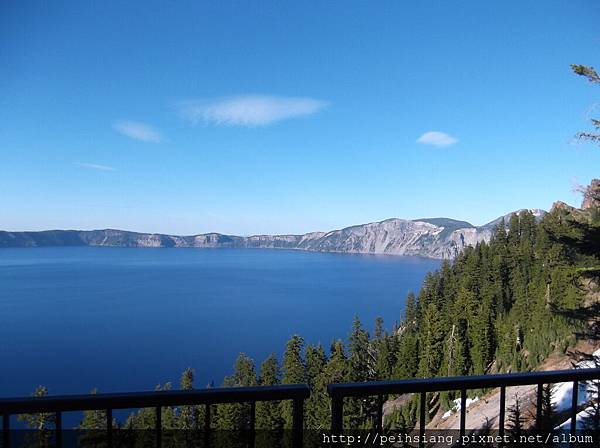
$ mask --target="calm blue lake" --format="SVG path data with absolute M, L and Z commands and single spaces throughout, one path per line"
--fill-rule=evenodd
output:
M 312 343 L 321 342 L 328 348 L 332 338 L 346 338 L 356 313 L 369 329 L 377 316 L 383 317 L 388 328 L 399 318 L 407 292 L 418 289 L 425 274 L 439 266 L 438 261 L 419 258 L 349 255 L 270 250 L 200 249 L 142 249 L 73 247 L 55 248 L 0 249 L 0 396 L 28 395 L 37 385 L 46 385 L 52 393 L 86 393 L 95 386 L 102 392 L 153 389 L 156 384 L 171 381 L 177 385 L 180 373 L 189 365 L 196 370 L 199 388 L 213 380 L 218 386 L 224 375 L 231 373 L 234 360 L 239 352 L 245 352 L 259 364 L 271 352 L 282 353 L 289 337 L 296 332 Z

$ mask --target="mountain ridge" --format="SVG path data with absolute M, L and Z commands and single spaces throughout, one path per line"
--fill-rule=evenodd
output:
M 303 234 L 259 235 L 242 236 L 222 234 L 215 232 L 191 235 L 175 235 L 156 233 L 147 233 L 114 229 L 84 230 L 56 230 L 16 232 L 0 231 L 0 248 L 15 247 L 81 246 L 108 247 L 151 247 L 234 248 L 291 249 L 324 252 L 418 256 L 441 259 L 452 259 L 466 247 L 474 245 L 482 241 L 489 241 L 495 227 L 508 214 L 482 226 L 477 227 L 465 221 L 454 220 L 450 218 L 423 218 L 415 220 L 392 218 L 381 221 L 351 226 L 326 232 L 311 232 Z M 546 212 L 536 209 L 533 214 L 540 219 Z

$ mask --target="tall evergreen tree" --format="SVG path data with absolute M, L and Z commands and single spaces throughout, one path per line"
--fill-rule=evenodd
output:
M 348 345 L 350 354 L 349 359 L 351 367 L 351 381 L 368 381 L 374 378 L 374 358 L 370 346 L 370 340 L 368 332 L 363 328 L 359 318 L 355 315 Z
M 310 345 L 307 346 L 305 351 L 306 369 L 307 381 L 310 387 L 313 388 L 317 377 L 322 371 L 327 362 L 327 358 L 323 347 L 320 343 L 316 346 Z
M 422 336 L 423 344 L 421 351 L 419 370 L 419 376 L 426 378 L 436 376 L 441 366 L 444 352 L 443 348 L 445 335 L 442 319 L 439 311 L 434 304 L 429 304 L 426 309 L 423 318 L 422 326 L 423 330 Z
M 507 434 L 514 440 L 520 440 L 522 435 L 524 435 L 525 431 L 524 427 L 526 419 L 521 406 L 520 398 L 515 395 L 515 401 L 513 405 L 508 409 L 508 417 Z
M 348 359 L 346 355 L 344 345 L 342 341 L 338 340 L 332 343 L 330 350 L 330 356 L 320 375 L 318 375 L 315 381 L 315 387 L 311 397 L 311 415 L 309 416 L 310 428 L 317 429 L 329 428 L 331 410 L 329 397 L 327 393 L 327 385 L 335 383 L 345 382 L 349 381 L 350 375 L 350 367 Z M 346 428 L 348 423 L 348 417 L 346 414 L 345 419 Z
M 363 328 L 359 318 L 355 316 L 353 323 L 348 345 L 349 349 L 350 380 L 355 382 L 368 381 L 375 379 L 375 354 L 371 344 L 368 332 Z M 357 428 L 362 427 L 367 424 L 368 420 L 373 412 L 374 406 L 374 401 L 370 398 L 363 399 L 349 399 L 346 408 L 346 412 L 352 420 L 349 427 Z
M 297 335 L 293 335 L 287 344 L 286 350 L 284 354 L 283 363 L 283 373 L 282 384 L 288 384 L 307 383 L 307 377 L 306 366 L 303 357 L 304 339 Z M 286 428 L 291 428 L 293 423 L 293 407 L 289 400 L 282 403 L 282 413 Z
M 542 402 L 541 417 L 542 415 L 541 428 L 542 432 L 547 433 L 551 433 L 559 422 L 557 416 L 556 406 L 554 403 L 554 388 L 553 384 L 544 384 L 542 390 Z
M 316 347 L 309 344 L 306 349 L 306 366 L 308 381 L 312 393 L 305 403 L 306 413 L 306 426 L 309 428 L 323 428 L 324 421 L 323 410 L 328 400 L 325 389 L 326 385 L 323 381 L 322 376 L 328 361 L 323 346 L 319 343 Z
M 199 408 L 196 406 L 182 406 L 179 411 L 178 420 L 178 428 L 185 430 L 198 429 L 199 425 Z M 191 368 L 186 368 L 182 374 L 180 380 L 180 390 L 192 390 L 194 387 L 195 371 Z
M 250 425 L 250 405 L 247 403 L 233 403 L 231 404 L 224 404 L 217 406 L 216 419 L 216 425 L 218 429 L 227 430 L 235 429 L 240 430 L 247 430 Z M 239 353 L 234 366 L 234 375 L 224 378 L 223 387 L 242 387 L 257 386 L 257 381 L 256 374 L 253 360 L 243 353 Z
M 284 425 L 281 408 L 281 403 L 276 401 L 266 401 L 264 402 L 257 402 L 256 407 L 256 428 L 264 430 L 275 430 L 282 429 Z M 259 385 L 264 386 L 272 386 L 280 383 L 280 369 L 276 354 L 271 354 L 261 365 L 260 370 Z
M 40 413 L 36 414 L 21 414 L 17 416 L 17 420 L 24 423 L 26 427 L 36 431 L 31 434 L 26 434 L 26 442 L 32 446 L 36 446 L 45 447 L 50 445 L 50 441 L 52 437 L 52 433 L 56 422 L 54 413 Z M 33 397 L 43 397 L 48 395 L 48 389 L 44 386 L 38 386 L 31 395 Z

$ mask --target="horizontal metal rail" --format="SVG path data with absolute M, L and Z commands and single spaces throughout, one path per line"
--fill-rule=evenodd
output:
M 301 384 L 249 387 L 216 388 L 192 390 L 160 391 L 125 393 L 113 393 L 16 398 L 0 398 L 0 414 L 39 413 L 63 411 L 74 411 L 112 409 L 124 409 L 135 408 L 176 406 L 200 404 L 217 404 L 260 401 L 275 401 L 301 399 L 308 399 L 310 392 L 308 386 Z
M 333 397 L 342 396 L 372 396 L 382 394 L 399 394 L 425 392 L 451 391 L 465 389 L 479 389 L 506 386 L 506 387 L 567 382 L 576 380 L 585 381 L 600 379 L 600 368 L 595 369 L 577 369 L 553 371 L 518 373 L 471 376 L 428 378 L 391 381 L 380 381 L 353 383 L 341 383 L 328 385 L 329 395 Z
M 161 445 L 162 407 L 194 405 L 206 405 L 205 433 L 210 432 L 210 406 L 215 404 L 238 403 L 251 403 L 251 414 L 250 419 L 252 432 L 254 431 L 255 413 L 255 403 L 259 401 L 276 401 L 293 400 L 293 434 L 294 446 L 302 446 L 304 402 L 310 395 L 309 386 L 302 384 L 253 387 L 216 388 L 195 390 L 161 391 L 126 393 L 116 393 L 10 398 L 0 398 L 0 413 L 3 423 L 3 447 L 10 447 L 10 415 L 42 413 L 55 413 L 56 445 L 60 446 L 62 426 L 62 412 L 97 410 L 106 411 L 107 438 L 110 446 L 112 434 L 112 413 L 113 409 L 156 408 L 156 422 L 157 446 Z
M 466 408 L 467 390 L 480 389 L 500 388 L 499 432 L 503 436 L 504 430 L 506 395 L 506 388 L 516 386 L 537 385 L 537 406 L 536 419 L 539 430 L 541 419 L 543 384 L 549 384 L 569 382 L 573 382 L 573 394 L 571 406 L 571 433 L 575 435 L 578 397 L 578 384 L 586 381 L 600 380 L 600 369 L 577 369 L 554 371 L 456 377 L 446 377 L 423 379 L 413 379 L 393 381 L 382 381 L 355 383 L 328 384 L 328 392 L 332 401 L 331 428 L 334 433 L 341 433 L 343 429 L 343 419 L 344 397 L 357 397 L 378 396 L 376 429 L 381 429 L 383 422 L 381 422 L 383 397 L 387 395 L 399 395 L 413 393 L 420 393 L 419 427 L 420 435 L 424 435 L 426 420 L 426 394 L 431 392 L 454 391 L 460 391 L 461 408 L 460 413 L 460 434 L 465 436 L 466 426 Z

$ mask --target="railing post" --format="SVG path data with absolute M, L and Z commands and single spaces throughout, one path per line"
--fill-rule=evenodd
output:
M 377 398 L 377 415 L 376 430 L 381 433 L 383 430 L 383 395 L 379 394 Z
M 293 401 L 293 448 L 301 448 L 303 443 L 303 433 L 304 403 L 304 398 L 295 398 Z
M 460 433 L 461 441 L 465 435 L 466 431 L 466 405 L 467 393 L 465 389 L 461 389 L 461 398 L 460 421 Z
M 211 420 L 211 405 L 210 403 L 205 405 L 204 426 L 204 445 L 207 447 L 211 446 L 210 445 L 210 434 L 211 424 L 210 426 Z
M 576 379 L 573 383 L 572 396 L 571 413 L 571 417 L 570 421 L 571 427 L 570 431 L 571 435 L 576 436 L 577 411 L 578 399 L 578 393 L 579 383 Z
M 249 427 L 250 433 L 249 446 L 253 448 L 255 445 L 255 429 L 256 423 L 255 425 L 256 411 L 256 402 L 252 401 L 250 405 L 250 416 Z
M 502 439 L 504 437 L 505 429 L 504 430 L 505 423 L 506 389 L 505 385 L 500 388 L 500 399 L 499 422 L 499 435 Z
M 162 444 L 162 411 L 161 406 L 157 406 L 156 409 L 156 446 L 157 448 L 161 448 Z
M 10 447 L 10 415 L 5 413 L 2 418 L 3 422 L 3 447 L 8 448 Z
M 55 415 L 55 430 L 56 448 L 62 448 L 62 413 L 60 412 L 56 412 Z
M 112 409 L 107 409 L 106 412 L 106 422 L 107 440 L 107 444 L 108 448 L 111 448 L 113 440 L 112 439 L 112 435 L 113 431 L 112 424 L 113 417 L 112 416 Z
M 421 392 L 420 395 L 419 419 L 419 448 L 423 448 L 424 446 L 425 431 L 426 421 L 426 392 Z
M 333 434 L 340 434 L 343 430 L 343 396 L 338 396 L 337 394 L 333 394 L 331 400 L 331 430 Z

